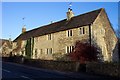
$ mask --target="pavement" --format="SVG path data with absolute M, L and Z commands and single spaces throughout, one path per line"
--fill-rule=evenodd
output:
M 72 80 L 70 79 L 74 80 L 72 79 L 87 80 L 118 80 L 120 79 L 104 76 L 96 75 L 84 73 L 80 72 L 82 73 L 65 72 L 56 71 L 44 69 L 32 67 L 20 64 L 13 63 L 7 62 L 0 62 L 2 64 L 2 68 L 0 69 L 2 72 L 2 80 L 10 80 L 8 79 L 13 80 L 13 79 L 18 80 L 36 80 L 51 79 L 49 80 L 57 79 L 61 79 L 59 80 L 63 79 L 67 79 Z

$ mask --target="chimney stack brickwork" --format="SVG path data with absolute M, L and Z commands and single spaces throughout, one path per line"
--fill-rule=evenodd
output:
M 70 20 L 73 16 L 74 18 L 74 12 L 73 14 L 72 9 L 68 8 L 67 16 L 67 20 Z

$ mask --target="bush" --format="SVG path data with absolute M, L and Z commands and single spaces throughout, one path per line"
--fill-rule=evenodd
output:
M 88 44 L 90 43 L 83 43 L 79 41 L 77 41 L 75 45 L 75 48 L 74 49 L 69 55 L 71 59 L 72 60 L 76 61 L 80 61 L 81 63 L 85 63 L 87 61 L 98 61 L 98 55 L 100 55 L 100 50 L 96 47 L 93 45 Z

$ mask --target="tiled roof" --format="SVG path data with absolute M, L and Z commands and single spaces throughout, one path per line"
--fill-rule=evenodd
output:
M 8 40 L 4 39 L 0 39 L 0 47 L 2 47 L 5 42 L 6 42 L 9 48 L 12 48 L 11 42 Z
M 57 32 L 66 30 L 79 27 L 83 26 L 88 25 L 94 22 L 94 21 L 102 9 L 103 8 L 96 10 L 83 14 L 73 17 L 72 19 L 68 21 L 67 19 L 62 20 L 48 25 L 42 26 L 38 28 L 33 29 L 29 31 L 26 31 L 26 32 L 19 35 L 14 41 L 15 43 L 18 39 L 25 40 L 26 40 L 32 37 L 35 37 L 44 35 Z

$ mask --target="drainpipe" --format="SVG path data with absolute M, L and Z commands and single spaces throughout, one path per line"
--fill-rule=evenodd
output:
M 89 24 L 89 41 L 91 47 L 91 24 Z
M 91 24 L 89 24 L 89 37 L 90 49 L 90 53 L 92 53 L 91 48 Z

